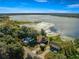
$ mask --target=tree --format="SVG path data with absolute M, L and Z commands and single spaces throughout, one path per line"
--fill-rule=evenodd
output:
M 42 28 L 41 30 L 41 34 L 42 36 L 46 36 L 46 34 L 44 30 Z
M 76 48 L 79 48 L 79 39 L 75 39 L 74 41 Z
M 57 53 L 59 54 L 52 53 L 54 52 L 49 52 L 46 56 L 45 54 L 45 59 L 53 59 L 51 58 L 56 59 L 67 59 L 65 55 L 61 54 Z
M 6 35 L 2 37 L 0 37 L 0 59 L 23 59 L 23 49 L 21 44 L 19 43 L 21 42 L 15 41 L 17 40 L 10 35 Z
M 0 37 L 3 37 L 4 35 L 4 33 L 0 32 Z
M 62 47 L 62 53 L 68 58 L 70 58 L 72 56 L 76 56 L 77 55 L 75 47 L 73 44 L 73 42 L 69 41 L 70 42 L 65 41 L 67 42 L 63 42 Z
M 8 52 L 9 58 L 10 59 L 23 59 L 23 49 L 21 45 L 22 44 L 19 44 L 18 42 L 15 44 L 12 43 L 8 45 L 7 54 Z

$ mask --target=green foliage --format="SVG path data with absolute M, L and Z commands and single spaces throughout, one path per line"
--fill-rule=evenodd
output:
M 55 42 L 59 45 L 61 46 L 61 51 L 58 53 L 64 54 L 62 55 L 66 56 L 67 59 L 79 59 L 79 55 L 76 50 L 77 50 L 77 49 L 79 46 L 79 40 L 75 40 L 74 42 L 70 41 L 61 41 L 61 38 L 57 36 L 58 37 L 54 36 L 56 37 L 49 37 L 49 41 L 51 41 Z M 53 57 L 54 56 L 50 57 L 53 58 Z M 76 55 L 77 55 L 77 56 L 76 57 Z M 50 58 L 49 57 L 49 59 L 50 59 Z
M 0 59 L 23 59 L 23 49 L 21 44 L 18 40 L 17 42 L 16 36 L 17 38 L 17 31 L 18 29 L 17 28 L 19 27 L 15 26 L 13 25 L 15 24 L 10 24 L 10 21 L 8 25 L 5 24 L 0 26 Z
M 30 37 L 31 38 L 36 39 L 36 37 L 38 33 L 37 31 L 32 28 L 23 27 L 19 27 L 17 24 L 12 21 L 8 21 L 10 20 L 6 21 L 3 25 L 0 25 L 0 59 L 23 59 L 23 51 L 24 53 L 23 48 L 21 43 L 21 39 L 26 37 Z M 8 24 L 8 25 L 7 26 L 7 24 Z
M 72 56 L 71 56 L 67 59 L 79 59 L 79 54 L 78 56 L 74 55 Z
M 18 42 L 17 42 L 15 38 L 14 38 L 9 35 L 5 35 L 4 37 L 0 37 L 0 59 L 23 59 L 23 52 L 22 45 Z
M 66 59 L 70 59 L 71 58 L 72 59 L 73 56 L 73 58 L 77 57 L 75 56 L 78 55 L 77 50 L 76 52 L 76 47 L 74 45 L 72 41 L 70 41 L 66 42 L 68 41 L 62 43 L 62 52 L 60 53 L 62 53 L 68 58 Z M 71 57 L 71 56 L 72 56 L 72 57 Z
M 28 21 L 13 21 L 17 24 L 32 24 L 34 22 Z
M 41 34 L 42 36 L 46 36 L 46 34 L 44 30 L 42 28 L 41 30 Z
M 0 37 L 3 37 L 4 35 L 5 34 L 0 32 Z
M 23 27 L 20 28 L 17 32 L 17 34 L 18 38 L 23 39 L 21 38 L 30 37 L 36 39 L 36 37 L 38 33 L 35 29 L 34 31 L 33 28 L 28 28 L 23 26 Z
M 61 37 L 59 35 L 57 36 L 48 37 L 49 42 L 50 41 L 61 42 L 62 42 Z
M 75 39 L 74 41 L 76 48 L 79 48 L 79 39 Z
M 0 26 L 0 59 L 23 59 L 23 51 L 22 44 L 20 43 L 22 38 L 29 37 L 33 39 L 37 39 L 35 38 L 37 37 L 39 33 L 37 31 L 32 28 L 24 27 L 25 26 L 21 27 L 19 27 L 16 23 L 18 22 L 9 21 L 9 20 L 5 23 L 7 24 L 1 25 Z M 61 51 L 55 54 L 55 53 L 50 52 L 47 54 L 45 59 L 53 59 L 51 58 L 56 59 L 79 59 L 79 56 L 77 52 L 76 53 L 76 48 L 79 48 L 79 40 L 78 39 L 74 41 L 74 45 L 73 42 L 68 41 L 70 42 L 65 41 L 65 42 L 62 41 L 60 36 L 54 36 L 52 37 L 48 37 L 48 40 L 51 41 L 55 42 L 63 49 Z M 40 35 L 44 36 L 46 39 L 46 34 L 44 30 L 42 28 L 41 33 Z M 40 48 L 44 48 L 46 47 L 42 47 Z M 18 24 L 20 24 L 19 22 Z
M 45 57 L 45 59 L 67 59 L 65 55 L 61 54 L 57 53 L 59 54 L 52 53 L 54 52 L 49 52 Z

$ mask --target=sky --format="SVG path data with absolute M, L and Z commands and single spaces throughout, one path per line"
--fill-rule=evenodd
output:
M 0 0 L 0 13 L 79 13 L 79 0 Z

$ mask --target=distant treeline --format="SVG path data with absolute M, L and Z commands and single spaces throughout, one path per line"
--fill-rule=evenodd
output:
M 66 17 L 70 17 L 79 18 L 79 13 L 1 13 L 0 16 L 5 16 L 9 15 L 7 16 L 16 15 L 48 15 L 57 16 Z
M 79 18 L 79 14 L 75 14 L 69 13 L 55 13 L 50 15 L 55 16 L 64 17 L 68 17 Z

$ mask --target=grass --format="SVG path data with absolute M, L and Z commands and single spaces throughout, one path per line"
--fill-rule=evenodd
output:
M 32 24 L 34 22 L 28 21 L 13 21 L 17 24 Z
M 50 41 L 61 42 L 63 41 L 61 39 L 60 36 L 48 36 L 48 40 Z

